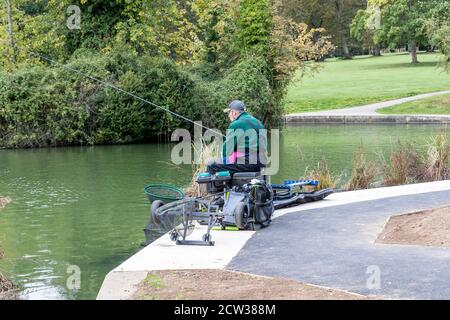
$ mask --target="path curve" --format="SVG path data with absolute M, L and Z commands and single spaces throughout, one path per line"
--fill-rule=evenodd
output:
M 450 90 L 446 91 L 442 91 L 429 93 L 398 99 L 375 103 L 367 105 L 347 108 L 313 112 L 298 113 L 292 114 L 287 115 L 287 117 L 304 116 L 368 116 L 381 115 L 375 111 L 383 108 L 390 107 L 402 104 L 408 102 L 419 100 L 439 95 L 450 94 Z

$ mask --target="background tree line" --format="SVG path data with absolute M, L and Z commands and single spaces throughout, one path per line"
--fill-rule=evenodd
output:
M 0 15 L 0 137 L 0 147 L 50 146 L 78 144 L 119 143 L 146 141 L 166 136 L 176 127 L 191 127 L 188 123 L 67 70 L 54 67 L 34 53 L 55 59 L 68 67 L 102 79 L 190 118 L 203 121 L 205 125 L 223 129 L 226 123 L 222 109 L 230 100 L 238 98 L 246 102 L 250 110 L 270 127 L 279 127 L 282 123 L 284 99 L 289 83 L 307 73 L 318 71 L 318 62 L 332 55 L 348 59 L 355 55 L 370 52 L 378 55 L 382 48 L 395 48 L 408 44 L 413 52 L 413 45 L 437 47 L 448 54 L 449 3 L 444 0 L 368 0 L 187 0 L 183 1 L 151 0 L 76 0 L 3 0 Z M 77 5 L 81 10 L 81 28 L 73 30 L 66 26 L 69 5 Z M 379 11 L 382 24 L 377 28 L 372 28 L 370 22 Z

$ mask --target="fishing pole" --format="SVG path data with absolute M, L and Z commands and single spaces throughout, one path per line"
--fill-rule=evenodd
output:
M 219 135 L 225 137 L 222 133 L 214 129 L 212 129 L 190 119 L 165 107 L 158 105 L 139 96 L 101 79 L 92 76 L 81 71 L 63 64 L 53 59 L 35 52 L 31 50 L 27 50 L 26 52 L 30 55 L 41 59 L 46 61 L 51 64 L 61 68 L 78 74 L 84 77 L 101 84 L 102 85 L 113 89 L 154 107 L 165 111 L 175 116 L 202 128 L 208 130 L 210 130 Z M 16 46 L 17 49 L 22 47 Z

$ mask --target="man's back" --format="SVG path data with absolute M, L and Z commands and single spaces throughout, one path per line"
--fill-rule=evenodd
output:
M 242 112 L 237 119 L 234 120 L 230 125 L 227 131 L 227 137 L 223 147 L 223 156 L 228 159 L 234 155 L 235 157 L 240 158 L 245 156 L 247 164 L 249 159 L 254 161 L 249 162 L 255 164 L 265 161 L 260 156 L 264 156 L 267 149 L 267 140 L 264 125 L 257 119 L 248 113 L 246 112 Z M 257 162 L 255 162 L 256 156 L 259 156 Z

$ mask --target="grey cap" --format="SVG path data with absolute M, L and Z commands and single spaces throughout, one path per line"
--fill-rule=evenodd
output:
M 234 100 L 229 104 L 228 108 L 224 109 L 224 112 L 229 112 L 230 110 L 234 110 L 238 111 L 243 112 L 246 110 L 246 106 L 245 105 L 242 101 L 238 100 Z

